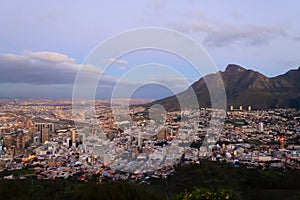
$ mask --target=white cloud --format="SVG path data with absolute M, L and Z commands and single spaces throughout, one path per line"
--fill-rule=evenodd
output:
M 57 63 L 68 63 L 73 64 L 75 63 L 75 59 L 71 58 L 70 59 L 67 55 L 58 53 L 56 52 L 50 52 L 46 51 L 40 52 L 24 51 L 23 56 L 24 57 L 34 60 L 38 60 L 43 61 Z
M 110 64 L 115 64 L 124 65 L 128 65 L 128 62 L 124 60 L 112 58 L 108 58 L 110 59 L 107 59 L 107 63 Z

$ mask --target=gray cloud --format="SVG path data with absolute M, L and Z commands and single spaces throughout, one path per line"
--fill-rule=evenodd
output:
M 297 36 L 293 38 L 295 39 L 293 40 L 300 41 L 300 36 Z
M 39 85 L 56 84 L 70 84 L 74 82 L 77 72 L 81 66 L 80 64 L 76 64 L 75 59 L 70 58 L 66 55 L 53 52 L 37 52 L 25 51 L 22 55 L 6 54 L 0 54 L 0 83 L 23 83 Z M 98 70 L 99 71 L 96 67 L 89 65 L 84 65 L 85 71 L 87 76 Z
M 182 32 L 193 34 L 197 34 L 203 38 L 203 44 L 214 47 L 220 47 L 233 45 L 237 45 L 254 46 L 268 44 L 271 39 L 278 37 L 284 37 L 288 36 L 285 31 L 283 27 L 276 25 L 261 26 L 244 24 L 229 24 L 224 22 L 216 21 L 209 19 L 205 13 L 201 10 L 198 9 L 185 14 L 183 21 L 179 22 L 168 24 L 173 28 Z M 239 13 L 233 13 L 230 15 L 234 18 L 242 18 Z
M 234 11 L 230 13 L 230 15 L 233 19 L 238 20 L 244 19 L 244 18 L 243 14 L 237 11 Z
M 269 27 L 253 26 L 233 27 L 227 26 L 220 29 L 214 30 L 208 33 L 203 42 L 205 44 L 209 46 L 215 46 L 217 47 L 230 45 L 235 44 L 241 44 L 249 46 L 253 46 L 266 44 L 273 38 L 277 36 L 286 36 L 285 32 L 282 28 L 278 27 Z
M 98 80 L 101 70 L 91 65 L 81 65 L 76 63 L 75 59 L 69 57 L 63 54 L 52 52 L 38 52 L 24 51 L 21 55 L 9 54 L 0 54 L 0 91 L 2 95 L 11 97 L 15 96 L 26 97 L 39 97 L 53 98 L 57 97 L 62 98 L 71 98 L 72 96 L 73 85 L 78 71 L 81 67 L 86 70 L 80 71 L 83 75 L 80 82 L 75 82 L 75 84 L 79 84 L 83 94 L 86 92 L 94 92 L 97 98 L 102 98 L 109 99 L 117 84 L 120 80 L 117 78 L 105 74 Z M 170 94 L 163 86 L 157 86 L 157 84 L 147 84 L 139 90 L 139 92 L 134 94 L 135 96 L 142 97 L 151 97 L 152 94 L 157 98 Z M 186 88 L 180 88 L 180 84 L 184 81 L 178 78 L 168 77 L 170 78 L 156 77 L 151 77 L 149 76 L 147 80 L 159 83 L 168 87 L 175 87 L 179 91 Z M 118 86 L 124 94 L 119 94 L 119 96 L 126 96 L 128 87 L 135 87 L 141 85 L 137 80 L 131 79 L 133 80 L 124 80 Z M 122 60 L 110 59 L 110 62 L 117 64 L 126 66 L 127 62 Z M 94 91 L 94 85 L 89 85 L 92 83 L 97 83 L 97 89 Z M 96 79 L 95 81 L 91 81 L 91 79 Z
M 203 37 L 203 43 L 208 46 L 216 47 L 220 47 L 233 45 L 240 44 L 240 45 L 253 46 L 268 44 L 270 40 L 276 37 L 286 37 L 287 35 L 284 29 L 280 27 L 272 26 L 268 27 L 248 25 L 241 26 L 237 26 L 221 25 L 215 26 L 211 24 L 213 23 L 208 23 L 204 21 L 197 20 L 193 20 L 190 24 L 186 25 L 178 24 L 172 24 L 171 26 L 177 30 L 184 32 L 191 33 L 201 33 L 205 34 Z

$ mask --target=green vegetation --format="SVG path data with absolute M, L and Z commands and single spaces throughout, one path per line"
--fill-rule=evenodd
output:
M 195 164 L 177 167 L 175 175 L 163 180 L 157 180 L 151 184 L 146 186 L 149 191 L 153 191 L 163 197 L 171 199 L 178 194 L 186 192 L 191 192 L 196 189 L 206 189 L 210 191 L 221 191 L 219 190 L 232 191 L 238 199 L 262 199 L 256 194 L 260 193 L 264 197 L 263 199 L 282 199 L 282 195 L 286 197 L 283 199 L 299 199 L 300 195 L 300 170 L 266 169 L 268 170 L 258 169 L 250 169 L 245 166 L 243 166 L 236 168 L 227 163 L 211 162 L 203 162 L 199 165 Z
M 120 182 L 100 184 L 92 183 L 93 182 L 87 183 L 75 182 L 63 180 L 39 180 L 36 179 L 32 180 L 20 180 L 0 181 L 0 189 L 1 199 L 41 199 L 45 200 L 62 199 L 83 199 L 118 200 L 132 200 L 147 199 L 151 200 L 160 199 L 153 194 L 144 189 L 139 185 L 128 182 Z
M 121 199 L 125 200 L 130 199 L 149 199 L 153 200 L 168 199 L 199 199 L 203 198 L 210 199 L 239 199 L 245 200 L 252 199 L 300 199 L 300 170 L 282 169 L 269 169 L 265 170 L 259 169 L 248 169 L 245 165 L 235 169 L 232 165 L 227 163 L 211 162 L 206 161 L 199 165 L 195 164 L 177 167 L 174 175 L 164 179 L 153 179 L 148 184 L 138 183 L 133 183 L 130 181 L 120 181 L 116 182 L 108 181 L 102 184 L 95 184 L 96 179 L 87 183 L 80 182 L 75 179 L 71 180 L 39 180 L 32 178 L 24 180 L 4 180 L 0 181 L 0 195 L 2 199 L 41 199 L 45 200 L 50 199 Z
M 225 124 L 231 124 L 238 127 L 241 126 L 245 125 L 248 123 L 243 119 L 230 119 L 232 120 L 227 120 L 226 119 Z
M 7 176 L 13 175 L 14 176 L 18 176 L 27 175 L 34 174 L 33 170 L 27 169 L 18 169 L 16 170 L 5 170 L 1 172 L 0 173 L 0 178 Z
M 175 196 L 174 200 L 224 200 L 222 199 L 229 200 L 233 200 L 237 199 L 236 195 L 231 191 L 221 189 L 219 190 L 211 190 L 199 188 L 197 188 L 192 191 L 193 192 L 187 192 L 187 191 Z
M 258 140 L 252 139 L 247 139 L 246 138 L 245 143 L 248 143 L 252 145 L 260 146 L 261 144 L 262 143 Z

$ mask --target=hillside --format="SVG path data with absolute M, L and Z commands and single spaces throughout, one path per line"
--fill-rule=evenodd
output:
M 229 64 L 224 72 L 219 72 L 223 80 L 226 92 L 227 103 L 228 107 L 232 105 L 236 107 L 241 105 L 245 107 L 249 106 L 249 105 L 256 109 L 279 108 L 300 108 L 300 67 L 295 70 L 291 70 L 284 74 L 275 77 L 269 78 L 256 71 L 250 70 L 234 64 Z M 182 98 L 188 102 L 189 100 L 191 90 L 194 90 L 197 96 L 199 105 L 201 107 L 210 107 L 210 97 L 205 80 L 214 82 L 217 78 L 217 74 L 209 74 L 192 84 L 187 90 L 180 93 L 179 94 L 155 101 L 145 105 L 148 107 L 155 104 L 162 104 L 168 111 L 177 110 L 180 108 L 177 97 Z
M 175 174 L 167 178 L 153 179 L 143 183 L 142 182 L 122 181 L 113 182 L 108 180 L 100 184 L 96 184 L 97 176 L 93 176 L 90 181 L 86 183 L 71 179 L 65 180 L 41 180 L 33 178 L 22 180 L 0 180 L 0 194 L 3 199 L 104 199 L 116 200 L 121 199 L 127 200 L 140 199 L 149 199 L 153 200 L 158 199 L 177 199 L 175 196 L 184 192 L 190 192 L 198 188 L 210 191 L 232 191 L 237 198 L 242 200 L 255 199 L 295 199 L 299 199 L 300 195 L 300 181 L 299 183 L 300 174 L 300 170 L 284 169 L 250 169 L 246 166 L 234 167 L 230 164 L 226 163 L 202 161 L 201 164 L 194 164 L 176 167 Z

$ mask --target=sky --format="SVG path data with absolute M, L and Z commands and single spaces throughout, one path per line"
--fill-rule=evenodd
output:
M 102 64 L 112 63 L 108 68 L 87 63 L 87 59 L 99 44 L 120 33 L 133 29 L 145 27 L 157 27 L 175 30 L 187 35 L 197 42 L 207 53 L 219 70 L 223 71 L 229 63 L 238 64 L 248 69 L 252 69 L 270 77 L 278 75 L 300 66 L 300 2 L 296 0 L 283 1 L 275 0 L 268 0 L 264 1 L 254 0 L 237 1 L 239 0 L 210 1 L 186 0 L 188 1 L 164 0 L 110 1 L 88 0 L 18 1 L 0 1 L 0 98 L 37 98 L 68 99 L 72 97 L 74 83 L 79 69 L 83 68 L 88 69 L 87 79 L 103 73 L 103 77 L 99 83 L 95 94 L 97 98 L 110 98 L 113 91 L 122 78 L 121 91 L 126 93 L 127 87 L 138 86 L 133 96 L 137 98 L 161 98 L 186 89 L 189 85 L 205 74 L 199 74 L 189 62 L 169 52 L 145 49 L 128 53 L 116 58 L 107 58 Z M 143 65 L 145 70 L 138 70 L 137 66 Z M 156 70 L 165 66 L 165 71 Z

